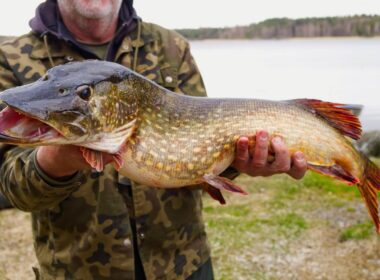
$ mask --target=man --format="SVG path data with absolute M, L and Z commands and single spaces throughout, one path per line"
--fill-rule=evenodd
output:
M 41 268 L 34 271 L 42 279 L 213 279 L 210 254 L 201 213 L 201 191 L 187 188 L 166 190 L 139 185 L 118 174 L 112 166 L 108 164 L 102 173 L 92 172 L 75 146 L 51 146 L 32 149 L 6 147 L 0 171 L 1 189 L 14 206 L 22 210 L 31 212 L 36 253 Z M 113 0 L 48 0 L 40 5 L 30 23 L 32 32 L 0 47 L 0 85 L 3 89 L 31 82 L 41 77 L 48 68 L 68 61 L 99 58 L 117 62 L 127 66 L 175 92 L 197 96 L 205 96 L 205 90 L 201 77 L 190 53 L 188 43 L 176 33 L 153 24 L 143 22 L 137 17 L 131 1 Z M 285 145 L 280 138 L 275 138 L 270 142 L 267 132 L 259 131 L 256 136 L 256 147 L 250 154 L 247 136 L 238 140 L 236 157 L 232 167 L 222 175 L 232 177 L 241 172 L 254 176 L 265 176 L 285 172 L 296 178 L 302 178 L 307 168 L 302 153 L 297 153 L 291 158 Z M 275 154 L 275 161 L 268 164 L 268 148 L 270 144 Z

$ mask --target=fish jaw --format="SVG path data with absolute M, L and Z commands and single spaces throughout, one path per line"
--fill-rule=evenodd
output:
M 47 124 L 35 118 L 30 117 L 10 107 L 7 107 L 0 112 L 0 142 L 10 144 L 32 146 L 54 144 L 64 144 L 69 142 L 59 131 Z

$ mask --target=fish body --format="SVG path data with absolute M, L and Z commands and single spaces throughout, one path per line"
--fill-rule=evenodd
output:
M 8 107 L 0 113 L 0 142 L 31 146 L 69 144 L 81 146 L 85 159 L 97 170 L 103 169 L 102 152 L 113 154 L 116 167 L 120 173 L 140 183 L 156 187 L 173 188 L 205 183 L 211 187 L 206 190 L 215 198 L 224 203 L 219 190 L 224 189 L 236 192 L 245 193 L 241 188 L 227 179 L 217 176 L 231 164 L 234 158 L 236 141 L 240 136 L 253 135 L 258 130 L 267 130 L 271 137 L 278 136 L 283 138 L 291 152 L 302 151 L 305 155 L 309 169 L 336 178 L 349 184 L 358 186 L 378 231 L 380 227 L 376 192 L 380 190 L 380 171 L 374 164 L 356 150 L 348 138 L 359 139 L 361 131 L 360 124 L 354 115 L 340 104 L 311 100 L 272 101 L 249 99 L 225 99 L 192 97 L 173 93 L 121 65 L 102 61 L 86 61 L 66 64 L 52 68 L 44 77 L 32 84 L 7 90 L 0 94 L 0 98 Z
M 279 102 L 249 99 L 226 99 L 198 98 L 176 95 L 172 96 L 167 93 L 150 91 L 153 99 L 159 98 L 159 106 L 148 97 L 138 116 L 136 129 L 129 139 L 124 155 L 125 163 L 119 170 L 136 180 L 144 179 L 146 184 L 154 186 L 177 187 L 200 183 L 203 175 L 210 173 L 219 174 L 231 164 L 234 157 L 236 140 L 241 136 L 254 134 L 258 130 L 266 130 L 272 136 L 279 136 L 283 138 L 291 152 L 303 151 L 309 164 L 316 165 L 331 166 L 338 163 L 343 164 L 359 179 L 363 161 L 360 155 L 353 147 L 350 141 L 346 138 L 335 128 L 327 124 L 323 118 L 317 117 L 306 109 L 302 104 L 295 102 Z

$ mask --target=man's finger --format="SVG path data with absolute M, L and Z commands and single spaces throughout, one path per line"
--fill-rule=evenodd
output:
M 288 173 L 289 175 L 295 179 L 299 179 L 303 178 L 307 170 L 307 162 L 302 152 L 297 152 L 293 154 L 292 159 L 292 166 Z
M 272 145 L 275 155 L 275 160 L 271 165 L 272 169 L 276 172 L 281 172 L 279 173 L 285 172 L 289 172 L 291 164 L 291 158 L 288 150 L 287 147 L 284 142 L 280 137 L 274 137 L 272 140 Z
M 257 168 L 261 168 L 267 165 L 268 154 L 269 148 L 269 137 L 267 132 L 265 131 L 258 131 L 256 135 L 256 143 L 254 151 L 252 163 L 253 167 Z
M 248 135 L 248 150 L 249 156 L 251 159 L 254 155 L 254 153 L 256 145 L 256 136 L 252 134 Z
M 243 137 L 239 138 L 236 144 L 235 165 L 236 163 L 238 166 L 242 166 L 247 163 L 249 158 L 248 149 L 248 138 L 246 137 Z

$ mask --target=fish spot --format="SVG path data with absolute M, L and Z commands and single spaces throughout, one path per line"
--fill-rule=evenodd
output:
M 215 152 L 213 155 L 214 158 L 218 158 L 219 157 L 221 153 L 219 152 Z
M 169 160 L 176 161 L 177 159 L 178 158 L 172 155 L 169 155 L 168 158 Z
M 193 152 L 196 153 L 200 153 L 201 152 L 201 148 L 199 147 L 197 147 L 193 149 Z
M 227 144 L 226 144 L 222 147 L 226 150 L 229 150 L 231 147 L 231 145 Z

